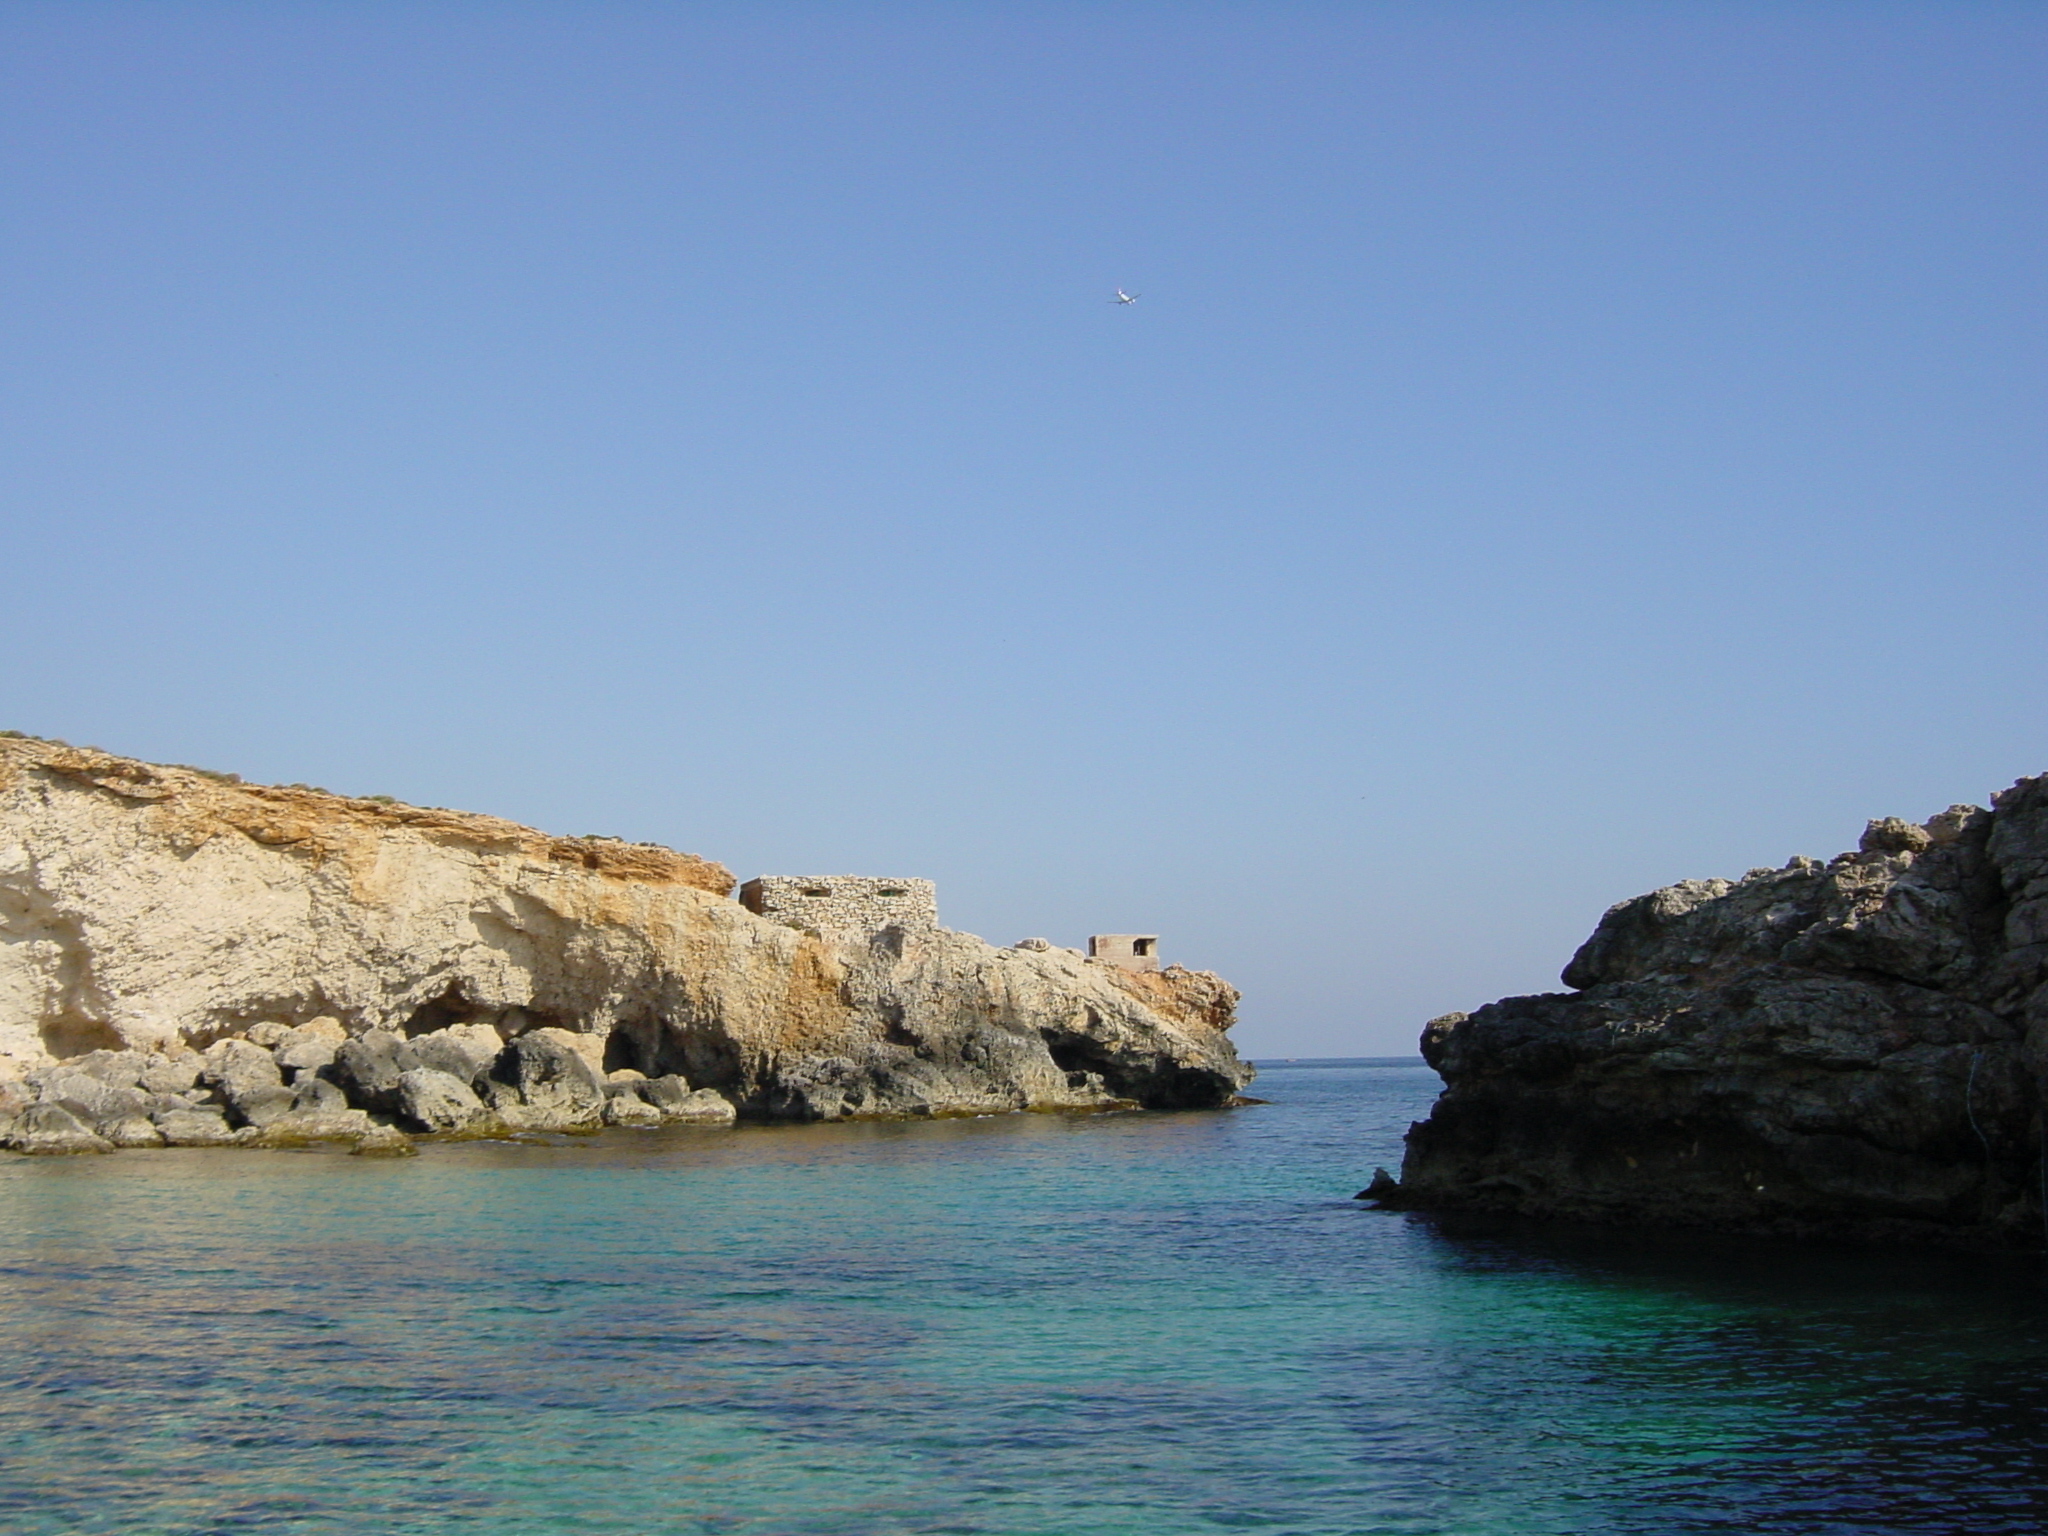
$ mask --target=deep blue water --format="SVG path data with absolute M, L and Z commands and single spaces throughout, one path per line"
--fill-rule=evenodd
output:
M 548 1144 L 432 1146 L 414 1160 L 195 1151 L 0 1164 L 0 1532 L 43 1533 L 572 1533 L 991 1533 L 1343 1533 L 2038 1532 L 2048 1525 L 2048 1292 L 2041 1263 L 1434 1220 L 1361 1210 L 1349 1200 L 1435 1093 L 1435 1076 L 1413 1065 L 1269 1065 L 1254 1090 L 1273 1104 L 1222 1114 L 1011 1117 L 921 1124 L 621 1132 Z

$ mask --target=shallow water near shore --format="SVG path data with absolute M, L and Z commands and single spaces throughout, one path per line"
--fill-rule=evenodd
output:
M 23 1536 L 83 1533 L 718 1533 L 722 1536 L 1050 1536 L 1196 1533 L 2037 1532 L 2048 1514 L 2048 1288 L 2043 1263 L 1428 1219 L 1362 1210 L 1349 1200 L 1435 1095 L 1436 1078 L 1416 1065 L 1268 1065 L 1253 1091 L 1274 1102 L 1233 1112 L 611 1133 L 544 1144 L 430 1145 L 414 1160 L 200 1150 L 0 1164 L 0 1529 Z

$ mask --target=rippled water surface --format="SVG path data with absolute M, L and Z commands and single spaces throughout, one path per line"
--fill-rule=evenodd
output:
M 1452 1223 L 1360 1210 L 1348 1200 L 1435 1092 L 1424 1069 L 1353 1064 L 1268 1067 L 1257 1089 L 1274 1103 L 1228 1114 L 1020 1117 L 925 1124 L 620 1133 L 547 1145 L 432 1146 L 414 1160 L 195 1151 L 0 1164 L 0 1529 L 10 1533 L 820 1533 L 1328 1533 L 2039 1532 L 2048 1522 L 2048 1303 L 2041 1264 Z

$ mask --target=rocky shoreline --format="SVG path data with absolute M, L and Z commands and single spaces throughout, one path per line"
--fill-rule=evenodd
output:
M 28 1155 L 154 1147 L 299 1146 L 317 1142 L 348 1142 L 359 1152 L 405 1152 L 417 1135 L 459 1138 L 596 1130 L 606 1126 L 731 1125 L 737 1117 L 732 1103 L 713 1089 L 694 1089 L 677 1073 L 651 1079 L 632 1069 L 606 1074 L 592 1060 L 591 1037 L 545 1028 L 504 1043 L 489 1025 L 459 1025 L 409 1037 L 381 1029 L 350 1037 L 337 1020 L 323 1017 L 293 1028 L 278 1024 L 216 1042 L 204 1052 L 95 1051 L 31 1073 L 18 1083 L 0 1086 L 0 1117 L 11 1119 L 5 1145 Z
M 653 845 L 555 837 L 494 818 L 270 785 L 25 738 L 0 738 L 0 1147 L 31 1154 L 164 1146 L 282 1146 L 341 1140 L 365 1151 L 404 1150 L 413 1136 L 507 1135 L 631 1126 L 1229 1105 L 1252 1075 L 1227 1039 L 1238 994 L 1218 976 L 1178 968 L 1138 975 L 1036 942 L 1004 949 L 944 928 L 830 937 L 747 911 L 723 866 Z
M 1991 809 L 1957 805 L 1923 823 L 1871 821 L 1857 851 L 1723 880 L 1688 881 L 1614 906 L 1562 974 L 1570 993 L 1515 997 L 1430 1022 L 1421 1049 L 1447 1086 L 1427 1119 L 1411 1127 L 1400 1179 L 1381 1172 L 1361 1197 L 1399 1209 L 1491 1211 L 1543 1217 L 1981 1249 L 2039 1245 L 2043 1239 L 2044 1103 L 2048 1103 L 2048 778 L 2029 778 L 1995 797 Z

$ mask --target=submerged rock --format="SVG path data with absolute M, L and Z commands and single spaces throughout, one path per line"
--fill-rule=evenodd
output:
M 1563 971 L 1570 993 L 1512 998 L 1430 1022 L 1421 1049 L 1448 1085 L 1427 1120 L 1411 1128 L 1400 1185 L 1365 1192 L 1391 1205 L 1970 1246 L 2025 1244 L 2042 1240 L 2042 1106 L 2048 1086 L 2048 779 L 2026 779 L 1996 798 L 1992 810 L 1959 805 L 1924 823 L 1873 821 L 1857 852 L 1724 880 L 1690 881 L 1616 905 Z
M 417 1148 L 411 1137 L 394 1127 L 386 1125 L 377 1125 L 357 1139 L 351 1155 L 379 1157 L 407 1157 L 417 1155 Z

